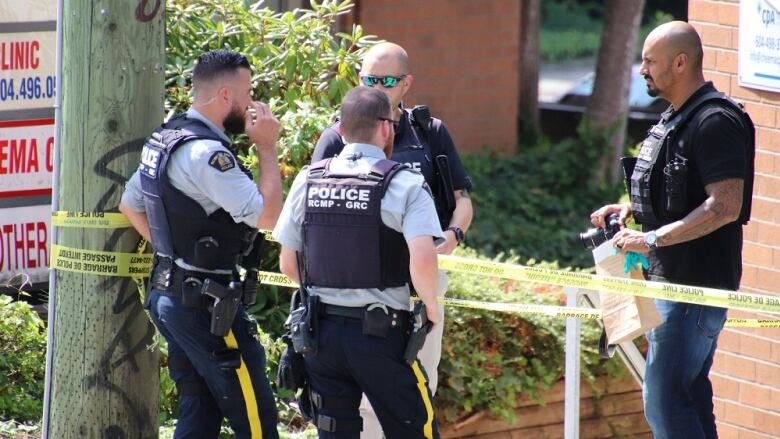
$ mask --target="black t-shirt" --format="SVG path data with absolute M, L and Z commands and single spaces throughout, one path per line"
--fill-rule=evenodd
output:
M 688 162 L 687 185 L 687 212 L 693 211 L 707 199 L 706 185 L 733 178 L 744 179 L 746 186 L 753 178 L 752 155 L 749 151 L 751 137 L 738 114 L 733 109 L 724 107 L 722 103 L 708 102 L 703 105 L 669 144 L 676 145 L 681 140 Z M 648 276 L 650 280 L 655 280 L 692 285 L 737 290 L 739 286 L 742 270 L 742 260 L 741 256 L 743 236 L 742 225 L 739 221 L 734 221 L 703 237 L 690 241 L 666 247 L 660 247 L 650 252 Z M 678 111 L 683 110 L 697 98 L 705 93 L 716 91 L 711 82 L 707 82 L 688 99 Z M 654 230 L 673 221 L 669 220 L 659 224 L 644 224 L 643 231 Z M 655 190 L 653 203 L 657 206 L 662 202 L 663 190 Z M 749 206 L 751 194 L 747 193 L 743 202 L 743 209 Z M 667 151 L 661 150 L 658 160 L 664 160 Z M 675 113 L 664 115 L 668 121 Z
M 398 162 L 405 163 L 421 172 L 429 186 L 435 191 L 439 184 L 435 177 L 433 160 L 436 156 L 444 154 L 448 157 L 452 178 L 454 190 L 471 189 L 472 184 L 455 147 L 452 139 L 446 127 L 440 119 L 432 118 L 431 130 L 425 136 L 419 129 L 412 125 L 412 115 L 410 110 L 404 109 L 400 120 L 395 129 L 395 136 L 393 153 L 391 159 Z M 338 155 L 344 147 L 344 142 L 338 131 L 338 122 L 324 130 L 315 147 L 312 157 L 312 163 Z

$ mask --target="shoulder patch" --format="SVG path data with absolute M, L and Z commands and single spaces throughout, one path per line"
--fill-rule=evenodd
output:
M 209 165 L 214 168 L 221 172 L 227 171 L 235 167 L 236 163 L 233 157 L 229 152 L 225 151 L 217 151 L 211 155 L 208 161 Z

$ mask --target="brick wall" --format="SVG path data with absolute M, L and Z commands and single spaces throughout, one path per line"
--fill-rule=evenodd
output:
M 750 224 L 745 228 L 742 291 L 780 296 L 780 94 L 739 87 L 737 78 L 739 1 L 711 1 L 691 0 L 689 4 L 689 19 L 702 36 L 704 47 L 704 65 L 706 78 L 712 80 L 718 89 L 745 104 L 757 128 L 756 172 L 753 199 L 753 215 Z M 721 438 L 780 438 L 780 329 L 727 329 L 721 335 L 711 378 L 716 396 L 715 409 Z M 777 318 L 730 311 L 730 317 Z
M 407 50 L 411 59 L 414 83 L 405 101 L 405 105 L 425 104 L 431 107 L 432 114 L 445 122 L 459 150 L 477 152 L 483 145 L 502 152 L 516 151 L 517 136 L 518 57 L 519 45 L 519 2 L 506 0 L 360 0 L 357 20 L 364 26 L 365 32 L 399 44 Z

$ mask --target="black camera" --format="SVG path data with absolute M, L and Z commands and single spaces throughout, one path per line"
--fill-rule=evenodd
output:
M 620 229 L 619 216 L 613 213 L 606 218 L 606 227 L 602 228 L 593 228 L 579 234 L 579 237 L 584 247 L 589 250 L 594 249 L 606 241 L 611 240 Z

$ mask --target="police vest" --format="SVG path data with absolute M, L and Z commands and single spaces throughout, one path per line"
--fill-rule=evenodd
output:
M 331 174 L 329 170 L 330 158 L 312 164 L 307 176 L 303 229 L 304 241 L 304 282 L 309 286 L 349 289 L 402 287 L 410 281 L 408 248 L 404 235 L 388 227 L 381 221 L 381 201 L 392 179 L 405 165 L 389 160 L 381 160 L 374 164 L 369 173 L 356 175 Z
M 435 164 L 433 160 L 441 148 L 430 133 L 432 120 L 426 106 L 416 106 L 413 110 L 403 109 L 401 117 L 405 118 L 408 124 L 409 133 L 404 135 L 410 137 L 411 142 L 400 144 L 396 142 L 392 155 L 392 160 L 405 164 L 422 173 L 426 181 L 434 190 L 437 185 Z
M 221 142 L 227 149 L 230 145 L 199 120 L 180 115 L 161 125 L 144 144 L 139 171 L 153 247 L 157 254 L 175 259 L 180 258 L 189 265 L 208 270 L 234 270 L 241 254 L 249 245 L 254 229 L 243 223 L 236 223 L 228 212 L 220 208 L 208 216 L 199 203 L 187 196 L 171 184 L 167 174 L 167 165 L 174 151 L 184 143 L 198 139 L 207 139 Z M 242 167 L 243 171 L 251 178 L 251 173 Z M 240 163 L 231 150 L 235 163 Z
M 750 217 L 753 177 L 753 164 L 755 149 L 754 128 L 751 119 L 738 104 L 720 92 L 710 92 L 699 97 L 683 110 L 667 121 L 663 119 L 649 130 L 648 136 L 642 143 L 629 182 L 629 192 L 633 216 L 639 224 L 661 224 L 666 220 L 677 220 L 689 212 L 683 214 L 667 211 L 665 201 L 666 193 L 664 180 L 660 174 L 676 154 L 683 158 L 687 154 L 684 150 L 684 145 L 673 143 L 685 126 L 704 104 L 716 101 L 737 115 L 749 136 L 747 140 L 748 152 L 747 157 L 748 167 L 744 182 L 744 194 L 743 207 L 739 221 L 745 225 Z M 664 159 L 659 160 L 660 151 L 666 151 Z

